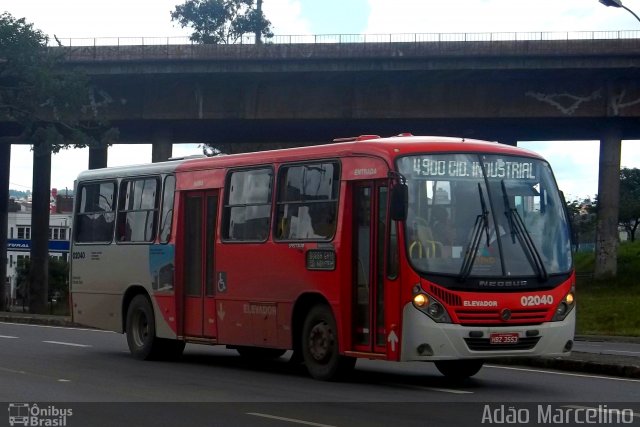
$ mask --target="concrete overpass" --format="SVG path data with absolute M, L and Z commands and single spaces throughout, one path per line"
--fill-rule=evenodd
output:
M 68 61 L 90 74 L 101 90 L 95 94 L 96 102 L 108 106 L 109 118 L 120 128 L 123 141 L 148 141 L 164 137 L 176 142 L 188 141 L 253 142 L 294 141 L 323 142 L 338 136 L 376 132 L 387 134 L 407 129 L 416 133 L 457 135 L 513 142 L 519 139 L 600 139 L 603 129 L 614 126 L 624 139 L 640 138 L 640 67 L 640 39 L 621 38 L 593 40 L 496 40 L 436 42 L 232 45 L 167 45 L 103 47 L 71 47 L 66 50 Z
M 598 273 L 615 273 L 615 251 L 617 244 L 618 177 L 621 139 L 640 139 L 640 33 L 581 33 L 577 38 L 568 33 L 530 33 L 506 37 L 501 33 L 444 35 L 404 35 L 396 43 L 393 36 L 344 42 L 286 43 L 255 45 L 189 45 L 157 44 L 60 47 L 69 65 L 87 72 L 95 85 L 91 105 L 104 107 L 110 121 L 119 128 L 122 142 L 154 144 L 153 161 L 169 158 L 173 142 L 243 143 L 250 142 L 326 142 L 336 137 L 375 133 L 387 136 L 407 130 L 416 134 L 434 134 L 482 138 L 513 144 L 520 140 L 600 139 L 599 189 L 600 207 L 597 245 Z M 90 149 L 90 167 L 106 166 L 107 148 Z M 1 147 L 2 168 L 9 168 L 9 147 Z M 0 132 L 6 132 L 7 124 L 0 124 Z M 8 188 L 8 178 L 0 187 Z

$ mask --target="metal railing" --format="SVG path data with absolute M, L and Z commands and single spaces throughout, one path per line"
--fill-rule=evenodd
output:
M 623 31 L 584 31 L 562 32 L 493 32 L 471 33 L 415 33 L 393 34 L 332 34 L 310 35 L 276 35 L 272 38 L 264 41 L 265 44 L 334 44 L 357 43 L 412 43 L 435 42 L 490 42 L 513 41 L 547 41 L 570 40 L 607 40 L 640 39 L 640 30 L 625 30 Z M 110 37 L 88 38 L 58 38 L 61 44 L 68 47 L 111 46 L 150 46 L 183 45 L 195 44 L 186 36 L 184 37 Z M 255 44 L 255 35 L 244 35 L 233 44 Z M 58 45 L 56 39 L 51 39 L 50 43 L 53 47 Z

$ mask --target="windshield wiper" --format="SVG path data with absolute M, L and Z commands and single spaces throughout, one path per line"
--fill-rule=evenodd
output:
M 488 219 L 489 212 L 487 208 L 486 204 L 481 187 L 480 183 L 478 183 L 478 188 L 480 199 L 482 211 L 482 215 L 483 223 L 486 235 L 486 242 L 488 248 L 490 245 L 489 224 Z
M 515 237 L 517 237 L 521 247 L 525 250 L 525 254 L 529 262 L 536 272 L 540 280 L 545 281 L 548 279 L 548 274 L 544 266 L 542 258 L 525 226 L 524 222 L 516 209 L 511 207 L 504 180 L 501 180 L 501 187 L 506 210 L 505 214 L 508 220 L 513 242 L 515 245 Z
M 489 235 L 488 216 L 489 212 L 487 209 L 485 200 L 482 191 L 480 183 L 478 183 L 478 188 L 482 211 L 476 218 L 472 232 L 471 238 L 471 242 L 465 254 L 459 275 L 459 280 L 464 281 L 469 276 L 473 267 L 481 240 L 483 230 L 486 234 L 487 246 L 489 246 Z

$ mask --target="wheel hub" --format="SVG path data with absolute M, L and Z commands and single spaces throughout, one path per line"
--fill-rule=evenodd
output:
M 134 336 L 135 342 L 138 347 L 142 347 L 146 341 L 148 337 L 149 333 L 149 326 L 145 314 L 141 311 L 136 314 L 134 324 Z
M 327 323 L 323 322 L 315 325 L 311 330 L 309 336 L 309 351 L 312 357 L 317 361 L 323 361 L 331 354 L 331 350 L 334 343 L 334 339 L 333 332 Z

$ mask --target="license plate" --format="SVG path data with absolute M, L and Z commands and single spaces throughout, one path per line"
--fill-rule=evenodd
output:
M 490 344 L 514 344 L 518 343 L 519 337 L 519 333 L 491 333 L 490 336 Z

